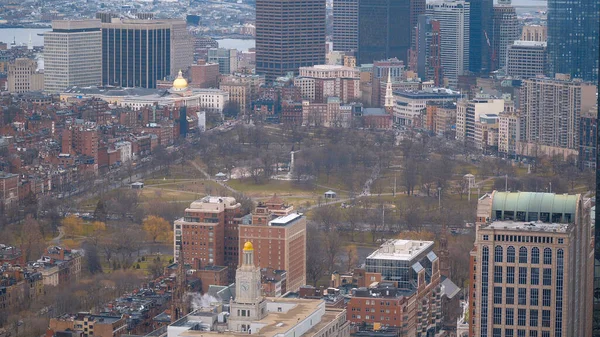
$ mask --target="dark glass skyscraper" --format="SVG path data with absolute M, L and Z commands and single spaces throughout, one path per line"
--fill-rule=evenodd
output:
M 370 0 L 368 1 L 359 1 L 358 54 L 358 62 L 361 64 L 373 63 L 374 61 L 392 58 L 398 58 L 408 65 L 408 52 L 411 46 L 412 38 L 417 22 L 417 17 L 425 12 L 425 0 Z
M 256 73 L 265 75 L 267 82 L 271 82 L 277 77 L 285 75 L 290 71 L 297 75 L 300 67 L 310 66 L 325 63 L 326 45 L 326 0 L 256 0 Z
M 151 21 L 144 23 L 138 21 L 134 23 L 104 23 L 102 29 L 102 84 L 126 87 L 133 87 L 156 88 L 156 81 L 170 76 L 171 58 L 171 25 L 164 23 L 155 23 Z
M 548 12 L 547 16 L 548 36 L 547 46 L 550 66 L 550 75 L 557 73 L 570 74 L 572 78 L 581 78 L 587 81 L 598 81 L 598 61 L 599 57 L 598 48 L 599 21 L 600 1 L 596 0 L 548 0 Z
M 469 20 L 470 26 L 469 41 L 470 39 L 469 56 L 469 70 L 476 74 L 488 72 L 490 68 L 491 48 L 491 43 L 493 24 L 493 0 L 470 0 L 470 16 Z M 490 45 L 488 45 L 488 39 L 489 37 Z M 485 37 L 487 33 L 488 38 Z

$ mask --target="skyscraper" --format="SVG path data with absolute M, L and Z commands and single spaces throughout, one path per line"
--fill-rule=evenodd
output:
M 511 4 L 511 0 L 502 0 L 494 7 L 493 28 L 491 42 L 492 47 L 491 64 L 490 70 L 492 71 L 505 68 L 507 60 L 507 48 L 514 43 L 513 42 L 519 38 L 519 26 L 515 9 Z
M 593 240 L 592 234 L 591 201 L 579 195 L 521 192 L 515 193 L 495 191 L 480 198 L 478 202 L 476 229 L 476 240 L 471 254 L 470 325 L 471 336 L 514 336 L 563 337 L 590 336 L 592 325 L 592 271 L 594 258 L 591 253 Z
M 179 70 L 186 71 L 193 61 L 193 43 L 185 27 L 185 21 L 177 20 L 125 20 L 113 19 L 111 23 L 102 23 L 102 84 L 107 85 L 113 85 L 125 87 L 134 87 L 155 88 L 157 80 L 176 76 Z
M 436 86 L 442 86 L 441 49 L 441 29 L 440 22 L 434 19 L 432 15 L 419 15 L 416 31 L 415 43 L 414 47 L 416 55 L 416 68 L 419 77 L 425 80 L 433 80 Z
M 457 0 L 459 1 L 440 1 L 427 4 L 427 14 L 432 15 L 435 20 L 439 21 L 441 34 L 441 45 L 440 49 L 441 57 L 441 64 L 443 71 L 444 82 L 454 88 L 457 84 L 458 76 L 464 74 L 469 68 L 469 57 L 470 41 L 469 37 L 470 25 L 469 19 L 470 7 L 470 3 L 465 1 Z
M 326 0 L 257 0 L 256 5 L 256 73 L 265 75 L 267 82 L 271 82 L 277 77 L 286 75 L 289 71 L 297 75 L 299 67 L 325 63 L 326 46 L 325 41 L 326 17 Z
M 595 0 L 548 0 L 548 7 L 547 22 L 548 48 L 550 68 L 550 75 L 557 73 L 569 74 L 574 78 L 581 78 L 587 81 L 597 81 L 599 56 L 598 46 L 600 1 Z
M 425 1 L 421 0 L 372 0 L 372 1 L 359 1 L 358 48 L 358 62 L 361 64 L 373 63 L 374 61 L 392 58 L 398 58 L 408 65 L 408 55 L 417 21 L 418 15 L 423 14 L 425 6 Z
M 59 92 L 71 86 L 89 86 L 100 85 L 102 78 L 102 53 L 100 20 L 71 20 L 69 21 L 52 21 L 52 31 L 44 33 L 44 89 L 49 92 Z
M 358 0 L 333 0 L 333 51 L 356 52 L 358 48 Z
M 470 4 L 469 23 L 470 28 L 469 35 L 470 42 L 468 56 L 469 54 L 469 65 L 468 70 L 474 73 L 484 73 L 489 71 L 489 67 L 491 48 L 491 39 L 493 20 L 493 0 L 469 0 L 468 3 Z

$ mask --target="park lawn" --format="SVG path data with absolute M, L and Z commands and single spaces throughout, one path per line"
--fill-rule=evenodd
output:
M 329 189 L 319 187 L 307 188 L 296 185 L 295 181 L 271 180 L 262 184 L 254 184 L 250 178 L 246 178 L 244 179 L 236 179 L 227 181 L 226 184 L 236 190 L 244 193 L 252 197 L 264 197 L 271 196 L 276 193 L 279 196 L 285 199 L 288 196 L 312 197 L 314 195 L 321 195 Z

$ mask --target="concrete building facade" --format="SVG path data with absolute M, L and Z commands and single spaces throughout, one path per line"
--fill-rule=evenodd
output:
M 506 75 L 524 79 L 544 75 L 547 70 L 547 61 L 546 44 L 545 42 L 523 41 L 520 40 L 515 42 L 507 48 Z
M 458 80 L 458 76 L 463 75 L 469 70 L 469 48 L 470 42 L 469 38 L 470 26 L 469 18 L 470 12 L 470 3 L 465 1 L 442 1 L 440 2 L 432 2 L 427 4 L 427 14 L 432 15 L 434 19 L 440 22 L 441 39 L 441 45 L 440 49 L 442 70 L 444 79 L 444 83 L 451 87 L 456 87 Z
M 19 93 L 44 90 L 44 73 L 37 70 L 37 61 L 25 58 L 18 58 L 8 65 L 7 77 L 8 91 L 11 93 Z
M 71 86 L 94 86 L 102 83 L 102 36 L 100 20 L 52 21 L 52 31 L 44 33 L 44 90 L 53 93 L 61 92 Z
M 550 193 L 519 192 L 515 193 L 495 191 L 480 198 L 478 202 L 476 229 L 476 239 L 471 255 L 471 271 L 470 336 L 533 336 L 562 337 L 591 336 L 592 321 L 593 245 L 591 214 L 591 202 L 580 195 L 558 195 Z

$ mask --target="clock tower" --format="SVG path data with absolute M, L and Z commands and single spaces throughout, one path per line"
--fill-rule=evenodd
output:
M 235 300 L 231 300 L 230 307 L 229 329 L 233 331 L 246 332 L 250 332 L 250 322 L 261 320 L 267 315 L 266 302 L 264 296 L 262 296 L 261 275 L 260 268 L 253 265 L 254 257 L 254 250 L 251 242 L 245 242 L 243 249 L 243 262 L 236 272 L 236 293 Z

